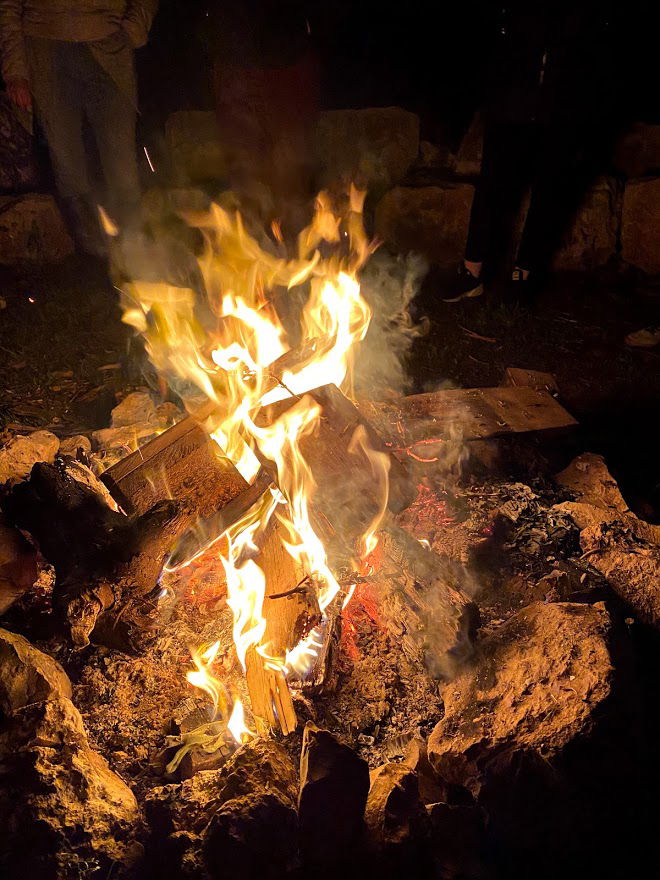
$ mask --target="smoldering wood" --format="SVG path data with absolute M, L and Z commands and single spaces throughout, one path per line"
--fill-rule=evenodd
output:
M 313 390 L 300 397 L 285 400 L 262 409 L 258 421 L 264 425 L 271 424 L 287 410 L 305 398 L 321 407 L 321 414 L 313 432 L 300 438 L 299 447 L 316 483 L 310 504 L 313 523 L 328 549 L 332 569 L 348 566 L 357 549 L 357 542 L 382 511 L 384 498 L 382 488 L 365 450 L 351 444 L 357 429 L 362 430 L 370 448 L 386 456 L 389 464 L 389 490 L 386 506 L 395 513 L 403 509 L 413 500 L 414 492 L 406 467 L 396 459 L 369 423 L 335 385 L 328 385 Z M 273 468 L 272 463 L 265 460 L 263 465 Z
M 521 385 L 513 387 L 479 388 L 475 389 L 453 389 L 376 402 L 360 402 L 360 411 L 372 422 L 383 437 L 396 448 L 403 451 L 437 441 L 485 439 L 515 433 L 556 430 L 575 426 L 577 422 L 548 392 L 534 387 Z
M 64 461 L 53 464 L 38 463 L 33 467 L 29 480 L 16 486 L 3 503 L 5 511 L 13 523 L 33 536 L 43 556 L 55 567 L 56 576 L 52 601 L 58 617 L 66 628 L 74 645 L 83 647 L 92 641 L 125 650 L 137 649 L 152 634 L 157 613 L 158 580 L 164 561 L 171 552 L 175 539 L 185 525 L 186 513 L 177 502 L 161 500 L 142 515 L 127 516 L 110 508 L 99 494 L 76 480 L 68 473 Z

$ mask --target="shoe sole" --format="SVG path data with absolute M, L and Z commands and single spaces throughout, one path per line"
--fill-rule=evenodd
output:
M 443 302 L 448 303 L 455 303 L 468 298 L 475 298 L 480 296 L 483 294 L 484 290 L 483 284 L 480 284 L 479 286 L 465 293 L 461 294 L 456 297 L 452 298 L 443 298 Z

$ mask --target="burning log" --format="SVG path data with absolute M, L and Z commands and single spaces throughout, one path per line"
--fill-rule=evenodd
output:
M 138 647 L 153 625 L 162 566 L 185 522 L 185 514 L 177 502 L 160 501 L 144 514 L 128 517 L 110 507 L 99 494 L 72 477 L 63 462 L 53 465 L 38 463 L 32 470 L 29 481 L 16 486 L 4 502 L 5 512 L 18 527 L 31 533 L 44 557 L 55 566 L 56 574 L 53 602 L 68 627 L 74 644 L 82 648 L 92 639 L 96 642 L 123 649 Z

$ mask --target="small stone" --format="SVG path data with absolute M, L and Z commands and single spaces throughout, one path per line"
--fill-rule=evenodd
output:
M 89 455 L 91 452 L 91 442 L 87 436 L 83 435 L 76 435 L 66 438 L 61 441 L 59 451 L 60 455 L 68 455 L 73 457 L 77 457 L 81 449 L 84 455 Z
M 0 450 L 0 485 L 7 484 L 11 486 L 27 478 L 34 464 L 38 462 L 45 462 L 52 463 L 59 448 L 59 439 L 49 431 L 37 431 L 28 435 L 16 436 Z
M 125 397 L 121 403 L 112 410 L 111 423 L 112 428 L 130 427 L 136 425 L 150 425 L 157 426 L 159 421 L 155 404 L 150 394 L 146 392 L 133 392 Z
M 141 440 L 154 435 L 158 429 L 153 424 L 136 424 L 125 427 L 103 429 L 93 432 L 92 437 L 102 452 L 123 451 L 126 455 L 138 448 Z
M 70 698 L 72 693 L 71 684 L 65 672 L 57 661 L 34 647 L 20 635 L 0 628 L 0 705 L 6 714 L 10 715 L 28 705 L 42 701 L 60 698 Z

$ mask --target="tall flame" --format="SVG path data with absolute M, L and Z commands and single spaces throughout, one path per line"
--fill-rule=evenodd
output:
M 247 231 L 240 216 L 214 205 L 208 215 L 189 219 L 203 234 L 205 245 L 199 264 L 207 295 L 203 302 L 192 290 L 138 281 L 128 286 L 124 298 L 124 321 L 143 333 L 152 362 L 187 401 L 205 397 L 217 406 L 205 426 L 220 448 L 249 482 L 253 481 L 262 460 L 273 462 L 279 488 L 268 494 L 226 533 L 226 552 L 219 552 L 226 575 L 228 603 L 234 616 L 233 637 L 239 661 L 245 669 L 247 651 L 253 646 L 284 674 L 303 673 L 321 645 L 316 630 L 281 658 L 268 657 L 268 646 L 263 644 L 266 623 L 262 613 L 267 578 L 256 561 L 258 541 L 274 515 L 284 527 L 284 546 L 317 585 L 319 606 L 323 613 L 341 589 L 329 567 L 325 549 L 311 522 L 309 505 L 315 490 L 314 476 L 300 449 L 300 440 L 315 430 L 322 410 L 305 392 L 332 382 L 351 396 L 354 346 L 365 337 L 372 314 L 361 293 L 357 274 L 373 249 L 365 237 L 362 219 L 364 194 L 352 188 L 346 210 L 340 217 L 331 210 L 329 196 L 319 195 L 312 224 L 299 235 L 297 259 L 287 260 L 271 255 Z M 192 652 L 194 667 L 187 680 L 210 695 L 215 711 L 226 717 L 226 690 L 210 671 L 218 646 Z M 304 354 L 278 376 L 274 365 L 293 345 L 274 304 L 276 299 L 290 312 L 294 299 L 292 291 L 306 285 L 306 301 L 299 315 L 300 337 L 295 348 Z M 351 448 L 366 452 L 382 489 L 383 505 L 363 538 L 360 555 L 367 555 L 375 545 L 375 533 L 387 502 L 388 458 L 370 449 L 366 434 L 356 433 Z M 295 402 L 266 426 L 256 418 L 264 406 L 294 396 Z M 242 717 L 242 706 L 235 702 L 230 721 L 238 741 L 249 734 Z

